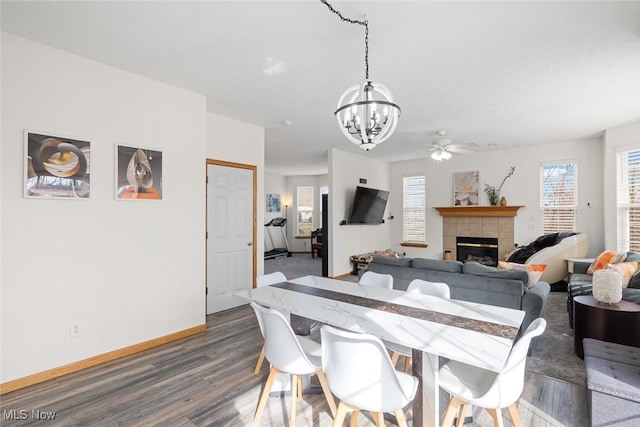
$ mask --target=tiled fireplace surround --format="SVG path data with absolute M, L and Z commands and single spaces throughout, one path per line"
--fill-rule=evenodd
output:
M 451 251 L 452 259 L 456 260 L 456 237 L 460 236 L 467 237 L 490 237 L 498 239 L 498 259 L 503 261 L 514 248 L 514 218 L 520 206 L 508 207 L 471 207 L 437 208 L 443 218 L 443 251 Z

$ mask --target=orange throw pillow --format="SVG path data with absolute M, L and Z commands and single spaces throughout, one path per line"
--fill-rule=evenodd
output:
M 530 288 L 536 285 L 543 273 L 547 266 L 546 264 L 531 265 L 521 264 L 511 262 L 503 261 L 499 261 L 497 269 L 505 269 L 522 270 L 526 271 L 529 277 L 528 283 L 528 287 Z
M 625 261 L 626 257 L 626 252 L 619 253 L 612 251 L 604 251 L 592 262 L 587 271 L 587 274 L 593 274 L 594 271 L 601 269 L 607 268 L 607 264 L 614 264 L 619 263 Z
M 622 288 L 627 288 L 631 278 L 638 268 L 638 262 L 627 262 L 614 264 L 610 264 L 606 267 L 617 272 L 621 275 L 622 279 Z

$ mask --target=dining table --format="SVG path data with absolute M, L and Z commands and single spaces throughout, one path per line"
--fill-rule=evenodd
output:
M 360 285 L 353 282 L 317 276 L 304 276 L 292 280 L 251 290 L 239 291 L 236 295 L 269 307 L 355 332 L 371 334 L 385 341 L 397 343 L 413 349 L 412 374 L 418 378 L 419 384 L 412 408 L 413 426 L 436 427 L 440 423 L 439 383 L 438 376 L 441 358 L 458 361 L 495 372 L 501 371 L 516 340 L 524 315 L 524 311 L 459 300 L 448 299 L 399 290 Z

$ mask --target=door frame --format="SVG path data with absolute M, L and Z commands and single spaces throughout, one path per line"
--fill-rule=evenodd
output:
M 207 301 L 206 297 L 208 293 L 208 283 L 207 281 L 209 264 L 208 266 L 208 218 L 208 169 L 208 165 L 221 166 L 249 170 L 252 172 L 253 189 L 252 204 L 253 202 L 252 241 L 253 262 L 252 269 L 252 279 L 251 287 L 256 288 L 257 258 L 257 247 L 256 243 L 257 239 L 257 166 L 253 165 L 226 161 L 207 158 L 205 166 L 205 218 L 205 258 L 207 262 L 205 262 L 205 314 L 207 311 Z

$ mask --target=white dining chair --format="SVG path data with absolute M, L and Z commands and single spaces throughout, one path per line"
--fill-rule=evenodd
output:
M 359 279 L 359 285 L 382 287 L 382 288 L 393 289 L 393 276 L 389 274 L 378 273 L 371 271 L 366 271 Z
M 390 412 L 395 414 L 399 426 L 408 426 L 402 409 L 414 399 L 418 384 L 418 379 L 404 372 L 396 371 L 381 340 L 372 335 L 349 332 L 326 325 L 321 328 L 322 352 L 322 364 L 330 390 L 341 400 L 332 427 L 342 426 L 347 413 L 351 412 L 351 426 L 356 426 L 358 413 L 363 410 L 372 412 L 377 426 L 384 426 L 383 413 Z
M 492 417 L 495 426 L 503 426 L 502 414 L 501 409 L 506 407 L 511 417 L 514 427 L 522 427 L 522 422 L 515 404 L 522 392 L 524 384 L 526 358 L 531 339 L 542 334 L 547 326 L 544 318 L 538 318 L 531 323 L 522 337 L 515 343 L 501 372 L 497 373 L 452 360 L 440 368 L 439 375 L 440 387 L 451 395 L 449 403 L 443 418 L 442 427 L 450 427 L 456 414 L 465 414 L 469 404 L 486 409 Z M 462 426 L 464 415 L 460 415 L 458 419 L 457 427 Z
M 258 288 L 278 283 L 286 282 L 287 280 L 286 276 L 281 272 L 275 272 L 270 274 L 260 275 L 256 278 L 256 288 Z M 265 352 L 265 348 L 263 343 L 254 372 L 254 374 L 258 374 L 262 366 L 264 360 Z M 262 336 L 264 337 L 264 331 L 262 331 L 262 326 L 259 324 Z
M 295 335 L 289 323 L 283 314 L 276 310 L 264 307 L 252 302 L 251 306 L 254 310 L 264 335 L 265 343 L 265 357 L 271 364 L 271 369 L 268 376 L 257 407 L 254 418 L 254 423 L 258 423 L 265 406 L 275 379 L 278 374 L 282 373 L 291 374 L 291 401 L 290 426 L 295 427 L 296 411 L 296 401 L 302 396 L 299 389 L 301 382 L 300 375 L 307 375 L 316 374 L 328 403 L 332 416 L 336 415 L 336 405 L 326 380 L 321 361 L 322 356 L 321 345 L 307 337 L 300 337 Z
M 450 291 L 449 287 L 446 283 L 436 282 L 431 282 L 420 279 L 413 279 L 407 288 L 407 292 L 434 296 L 449 299 L 450 297 Z M 391 359 L 394 365 L 395 366 L 401 356 L 405 357 L 404 370 L 405 372 L 409 372 L 412 355 L 412 349 L 402 345 L 390 342 L 385 342 L 388 349 L 392 351 Z

